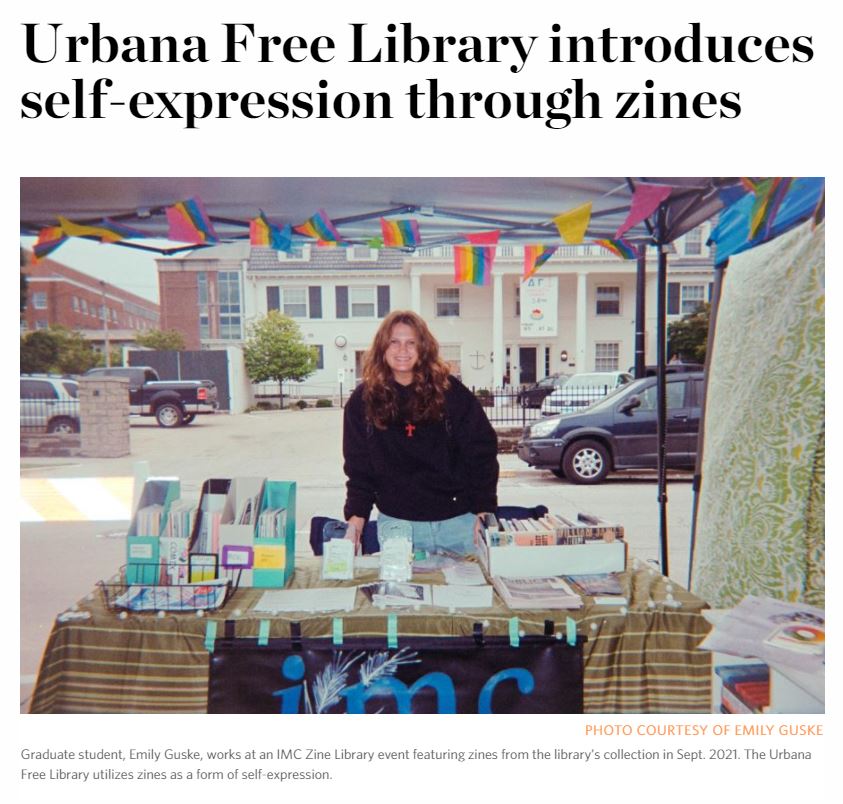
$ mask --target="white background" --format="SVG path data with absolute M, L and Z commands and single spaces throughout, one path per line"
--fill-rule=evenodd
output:
M 356 176 L 400 175 L 533 176 L 826 175 L 829 180 L 830 281 L 835 281 L 836 222 L 834 204 L 840 142 L 839 71 L 840 30 L 827 3 L 761 2 L 551 4 L 534 2 L 313 3 L 129 2 L 65 2 L 4 6 L 4 146 L 3 219 L 7 227 L 7 344 L 14 343 L 13 266 L 19 176 L 62 175 Z M 263 748 L 302 746 L 386 749 L 403 747 L 513 749 L 705 748 L 710 745 L 811 750 L 818 759 L 807 768 L 780 763 L 605 763 L 600 765 L 492 763 L 340 768 L 344 787 L 277 785 L 240 787 L 198 784 L 168 790 L 160 785 L 19 787 L 13 801 L 43 801 L 58 795 L 65 801 L 144 801 L 188 796 L 208 804 L 244 794 L 261 799 L 368 801 L 393 796 L 409 801 L 472 799 L 493 802 L 533 796 L 592 800 L 705 801 L 744 798 L 774 802 L 821 795 L 818 776 L 825 773 L 828 740 L 749 739 L 595 739 L 584 736 L 587 723 L 724 723 L 724 718 L 608 717 L 391 718 L 279 719 L 175 717 L 37 717 L 17 715 L 17 666 L 11 649 L 4 676 L 3 779 L 8 790 L 18 775 L 20 747 Z M 178 121 L 131 119 L 125 112 L 105 120 L 21 120 L 19 98 L 25 91 L 69 90 L 71 78 L 111 77 L 115 96 L 142 90 L 312 91 L 321 77 L 334 89 L 391 91 L 397 116 L 392 120 L 209 120 L 190 132 Z M 98 64 L 32 64 L 25 59 L 22 22 L 62 22 L 62 33 L 82 35 L 94 19 L 111 35 L 204 35 L 212 60 L 220 56 L 221 22 L 254 22 L 259 34 L 332 36 L 339 46 L 332 64 Z M 679 37 L 695 20 L 711 35 L 812 36 L 815 55 L 809 64 L 658 65 L 548 64 L 546 40 L 552 22 L 563 24 L 563 34 L 596 34 L 609 25 L 615 33 Z M 604 119 L 574 121 L 565 131 L 551 130 L 538 120 L 412 121 L 403 111 L 403 94 L 408 84 L 431 77 L 452 91 L 557 91 L 579 76 L 603 100 Z M 409 21 L 424 34 L 542 36 L 521 74 L 513 75 L 505 64 L 347 65 L 349 22 L 367 22 L 373 42 L 384 36 L 386 23 Z M 649 77 L 660 91 L 740 91 L 742 114 L 735 120 L 615 120 L 610 117 L 615 91 L 640 89 Z M 9 428 L 5 484 L 8 510 L 14 510 L 17 482 L 12 459 L 14 400 L 3 394 L 3 420 Z M 830 682 L 827 717 L 809 719 L 833 734 L 838 695 Z M 829 542 L 830 577 L 836 578 L 834 529 Z M 13 378 L 13 354 L 8 347 L 4 375 Z M 833 465 L 836 437 L 832 429 L 828 455 Z M 764 718 L 766 723 L 795 722 L 800 718 Z M 829 522 L 837 521 L 832 489 Z M 832 313 L 830 343 L 836 343 Z

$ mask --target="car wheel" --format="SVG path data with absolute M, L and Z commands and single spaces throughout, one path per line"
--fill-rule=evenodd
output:
M 57 434 L 70 434 L 78 432 L 78 424 L 73 419 L 66 417 L 59 417 L 49 422 L 47 430 L 48 433 Z
M 174 403 L 166 403 L 159 406 L 156 410 L 155 416 L 159 426 L 167 428 L 172 428 L 181 426 L 183 422 L 184 416 L 180 407 Z
M 186 425 L 190 424 L 195 418 L 196 414 L 194 413 L 188 413 L 183 415 L 183 424 Z
M 577 484 L 595 484 L 601 482 L 607 475 L 610 467 L 609 456 L 605 446 L 599 442 L 587 439 L 578 441 L 568 448 L 564 454 L 562 466 L 565 477 L 571 482 Z

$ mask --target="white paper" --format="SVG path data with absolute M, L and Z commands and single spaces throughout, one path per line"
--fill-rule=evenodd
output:
M 265 592 L 254 607 L 253 611 L 267 613 L 313 611 L 349 611 L 354 608 L 356 593 L 356 587 L 327 587 L 325 588 L 272 590 Z
M 332 539 L 323 543 L 322 571 L 322 578 L 340 580 L 353 578 L 354 564 L 354 542 L 348 539 Z
M 473 586 L 486 585 L 487 583 L 484 573 L 477 563 L 466 561 L 459 561 L 444 567 L 443 572 L 447 584 L 466 586 Z
M 434 606 L 438 607 L 459 609 L 491 608 L 493 599 L 492 586 L 488 585 L 479 586 L 475 585 L 467 585 L 449 584 L 432 586 L 432 601 Z

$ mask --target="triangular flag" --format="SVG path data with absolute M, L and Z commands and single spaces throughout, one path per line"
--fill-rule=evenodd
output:
M 481 286 L 486 285 L 491 272 L 496 250 L 495 245 L 454 245 L 454 280 L 456 284 L 466 282 Z
M 592 206 L 591 201 L 557 216 L 553 220 L 561 237 L 569 244 L 575 245 L 583 242 L 590 221 Z
M 66 236 L 77 237 L 98 237 L 102 243 L 114 243 L 124 239 L 145 237 L 145 233 L 119 223 L 106 219 L 99 225 L 78 224 L 58 215 L 59 227 Z
M 489 230 L 491 231 L 473 233 L 464 235 L 471 244 L 479 246 L 481 245 L 488 246 L 497 245 L 500 235 L 500 230 Z
M 528 279 L 544 264 L 550 259 L 559 246 L 550 246 L 546 247 L 540 244 L 534 244 L 524 246 L 523 282 Z
M 254 219 L 250 220 L 250 243 L 254 246 L 267 246 L 279 251 L 289 252 L 292 247 L 292 228 L 290 224 L 285 225 L 283 229 L 269 222 L 261 209 L 259 216 Z
M 626 260 L 637 259 L 638 255 L 636 248 L 624 239 L 595 239 L 594 243 L 609 251 L 622 259 Z
M 166 209 L 166 215 L 169 227 L 168 239 L 189 243 L 215 243 L 219 239 L 200 199 L 192 198 L 185 201 L 181 201 Z
M 421 239 L 418 222 L 413 219 L 398 219 L 388 220 L 382 217 L 380 220 L 383 237 L 383 242 L 386 247 L 398 248 L 416 246 L 421 243 Z
M 337 243 L 342 242 L 342 238 L 331 220 L 323 209 L 319 209 L 315 214 L 301 225 L 294 227 L 295 231 L 299 233 L 315 239 L 323 244 L 328 243 Z
M 624 233 L 650 215 L 672 192 L 672 187 L 664 185 L 650 184 L 639 184 L 635 188 L 632 198 L 630 210 L 624 222 L 615 233 L 615 239 L 621 238 Z
M 52 226 L 43 228 L 39 231 L 37 240 L 33 247 L 33 252 L 35 263 L 46 257 L 65 242 L 68 238 L 63 232 L 61 227 Z
M 792 178 L 769 178 L 758 182 L 753 191 L 755 196 L 750 216 L 749 240 L 753 240 L 759 236 L 766 237 L 774 221 L 780 205 L 790 189 Z

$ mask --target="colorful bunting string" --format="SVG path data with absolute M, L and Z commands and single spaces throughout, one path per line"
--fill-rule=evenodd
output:
M 406 219 L 388 220 L 382 217 L 380 221 L 383 237 L 384 246 L 395 248 L 418 246 L 421 242 L 418 222 L 413 219 Z
M 166 209 L 166 215 L 169 227 L 168 239 L 189 243 L 216 243 L 219 239 L 200 199 L 192 198 L 185 201 L 181 201 Z
M 293 228 L 296 232 L 315 239 L 324 243 L 337 243 L 342 242 L 342 238 L 331 220 L 323 209 L 319 209 L 315 214 L 304 223 Z
M 609 251 L 622 259 L 627 260 L 637 259 L 638 254 L 636 248 L 624 239 L 595 239 L 594 243 Z
M 255 246 L 271 247 L 277 251 L 289 252 L 292 247 L 292 228 L 290 224 L 285 225 L 283 229 L 269 222 L 261 209 L 259 216 L 249 221 L 250 239 L 250 245 Z
M 558 246 L 546 246 L 539 244 L 525 245 L 524 250 L 523 277 L 521 281 L 525 281 L 537 272 L 539 268 L 547 262 L 557 250 Z
M 560 234 L 567 244 L 575 245 L 583 242 L 591 218 L 592 204 L 589 202 L 552 218 Z
M 635 187 L 632 198 L 630 210 L 624 222 L 615 233 L 615 239 L 621 238 L 624 233 L 653 213 L 664 200 L 671 194 L 672 190 L 671 186 L 652 184 L 640 184 Z

